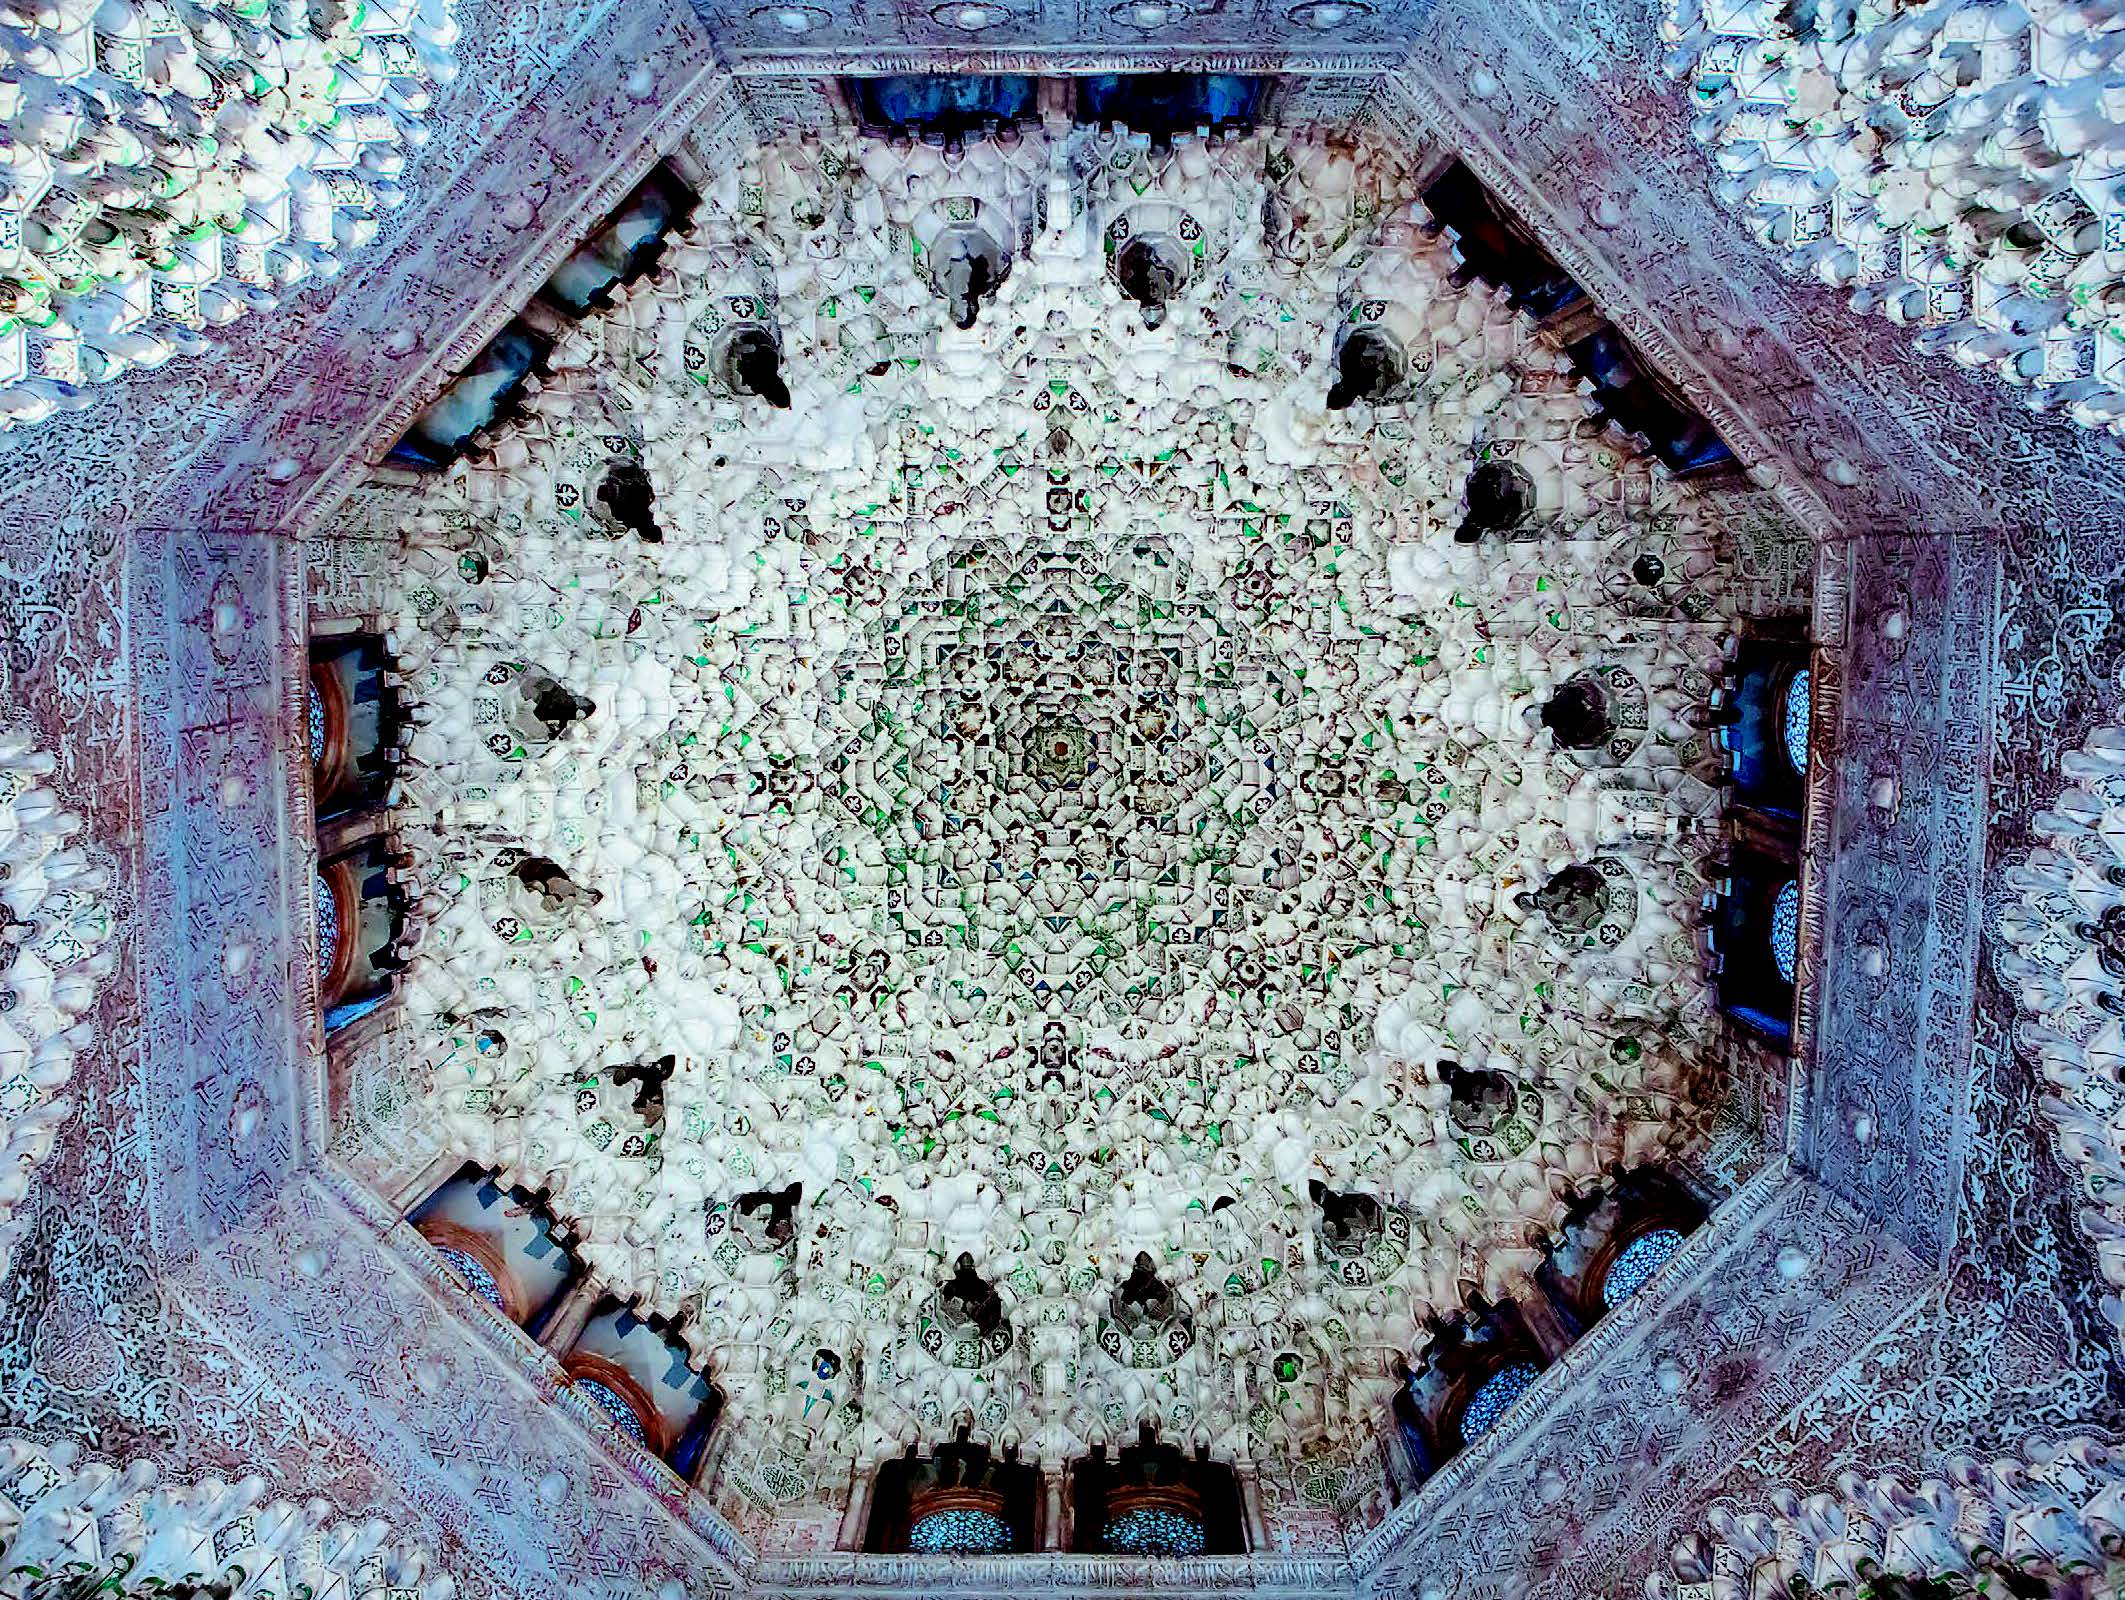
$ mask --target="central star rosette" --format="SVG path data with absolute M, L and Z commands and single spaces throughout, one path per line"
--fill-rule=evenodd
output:
M 1099 557 L 1083 547 L 1036 545 L 1013 557 L 978 549 L 947 565 L 951 586 L 927 576 L 865 621 L 859 643 L 834 664 L 840 718 L 854 730 L 833 759 L 839 813 L 859 822 L 891 866 L 885 928 L 968 996 L 978 991 L 990 1016 L 1031 1011 L 1106 1024 L 1146 1018 L 1190 988 L 1222 994 L 1212 1006 L 1256 1007 L 1281 959 L 1251 925 L 1274 903 L 1295 811 L 1289 778 L 1301 765 L 1275 751 L 1303 682 L 1234 625 L 1214 596 L 1196 591 L 1159 540 L 1139 540 Z M 878 805 L 878 773 L 896 777 L 891 804 Z

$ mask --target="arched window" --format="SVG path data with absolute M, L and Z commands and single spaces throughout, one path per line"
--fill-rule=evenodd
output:
M 1507 289 L 1513 306 L 1549 323 L 1578 376 L 1590 386 L 1599 415 L 1646 439 L 1652 450 L 1676 476 L 1736 470 L 1736 459 L 1707 419 L 1644 361 L 1524 223 L 1497 200 L 1465 164 L 1455 160 L 1426 187 L 1421 198 L 1427 210 L 1448 233 L 1465 271 Z M 1560 315 L 1575 306 L 1580 309 L 1571 318 Z
M 1082 124 L 1122 124 L 1132 132 L 1163 142 L 1200 126 L 1244 129 L 1253 126 L 1272 79 L 1224 73 L 1134 73 L 1094 74 L 1075 79 L 1079 99 L 1075 119 Z
M 699 1466 L 721 1402 L 707 1378 L 691 1364 L 694 1359 L 675 1331 L 661 1319 L 644 1316 L 618 1301 L 609 1301 L 589 1318 L 563 1359 L 563 1368 L 580 1398 L 615 1424 L 620 1432 L 687 1476 Z
M 314 895 L 318 966 L 321 992 L 329 994 L 334 990 L 341 975 L 340 958 L 344 941 L 342 925 L 341 890 L 335 884 L 337 877 L 321 874 L 316 877 Z
M 1753 818 L 1757 830 L 1783 834 L 1797 824 L 1804 808 L 1809 725 L 1812 708 L 1812 678 L 1807 645 L 1796 619 L 1746 624 L 1719 699 L 1723 720 L 1719 737 L 1727 752 L 1734 806 Z
M 1623 1175 L 1605 1192 L 1574 1205 L 1535 1277 L 1536 1287 L 1555 1310 L 1567 1333 L 1576 1339 L 1604 1315 L 1639 1290 L 1705 1219 L 1705 1202 L 1684 1183 L 1658 1166 L 1645 1166 Z
M 576 1376 L 572 1381 L 573 1389 L 587 1398 L 628 1436 L 645 1448 L 652 1448 L 641 1411 L 618 1391 L 607 1378 Z
M 631 283 L 653 270 L 669 237 L 683 231 L 699 199 L 668 166 L 656 166 L 626 199 L 562 264 L 540 291 L 540 299 L 571 318 L 580 318 L 608 304 L 613 290 Z
M 1082 1553 L 1169 1557 L 1246 1553 L 1245 1521 L 1238 1481 L 1231 1467 L 1156 1441 L 1146 1428 L 1135 1443 L 1109 1459 L 1103 1451 L 1075 1462 L 1072 1468 L 1076 1517 L 1073 1544 Z
M 1799 947 L 1799 885 L 1796 879 L 1788 879 L 1774 894 L 1767 937 L 1773 961 L 1782 979 L 1790 985 L 1796 981 Z
M 1812 674 L 1810 666 L 1802 665 L 1788 677 L 1781 701 L 1780 728 L 1785 756 L 1795 775 L 1805 782 L 1808 769 L 1809 738 L 1811 724 Z
M 531 1330 L 578 1276 L 578 1265 L 563 1244 L 552 1215 L 535 1194 L 501 1185 L 494 1175 L 469 1164 L 412 1212 L 409 1219 L 455 1277 L 472 1293 L 524 1329 Z
M 1556 1327 L 1537 1295 L 1492 1306 L 1480 1302 L 1433 1333 L 1414 1360 L 1394 1409 L 1411 1467 L 1422 1480 L 1496 1425 L 1500 1416 L 1569 1342 L 1572 1330 Z
M 1722 1010 L 1743 1029 L 1783 1053 L 1792 1048 L 1800 949 L 1800 891 L 1798 885 L 1807 808 L 1814 681 L 1804 616 L 1796 615 L 1744 620 L 1716 704 L 1731 777 L 1722 829 L 1726 842 L 1726 880 L 1705 931 Z
M 1034 118 L 1038 115 L 1039 79 L 1025 75 L 925 74 L 853 78 L 845 81 L 848 100 L 865 131 L 875 134 L 959 138 Z
M 911 1552 L 925 1554 L 1000 1554 L 1012 1550 L 1012 1529 L 1001 1513 L 984 1505 L 947 1505 L 924 1511 L 910 1526 L 907 1543 Z
M 311 640 L 306 684 L 306 730 L 312 782 L 312 814 L 319 864 L 312 890 L 315 955 L 321 1013 L 328 1035 L 382 1006 L 400 957 L 395 945 L 403 923 L 404 896 L 389 879 L 388 823 L 384 811 L 400 757 L 406 718 L 392 682 L 383 638 L 375 632 L 323 632 Z
M 508 417 L 525 390 L 535 370 L 552 350 L 555 339 L 516 317 L 504 325 L 495 336 L 418 416 L 387 457 L 387 464 L 429 472 L 441 471 L 472 448 L 479 433 Z
M 1199 1510 L 1180 1504 L 1134 1505 L 1110 1515 L 1100 1539 L 1105 1550 L 1115 1554 L 1168 1557 L 1192 1557 L 1205 1553 L 1205 1535 Z
M 1515 1401 L 1532 1386 L 1540 1374 L 1540 1369 L 1533 1361 L 1511 1362 L 1493 1373 L 1473 1393 L 1461 1413 L 1459 1428 L 1463 1444 L 1472 1444 L 1495 1427 Z
M 1720 1003 L 1729 1016 L 1782 1050 L 1790 1046 L 1799 956 L 1800 892 L 1792 861 L 1771 852 L 1767 843 L 1730 846 L 1724 887 L 1707 929 Z
M 1612 1309 L 1637 1292 L 1682 1245 L 1685 1236 L 1677 1229 L 1664 1227 L 1647 1231 L 1627 1245 L 1609 1265 L 1600 1288 L 1604 1308 Z
M 307 736 L 312 767 L 314 820 L 320 825 L 347 814 L 373 810 L 383 803 L 397 764 L 397 752 L 407 720 L 389 675 L 390 662 L 380 637 L 372 633 L 326 635 L 312 641 L 306 689 Z
M 381 841 L 372 841 L 321 863 L 313 887 L 319 1002 L 327 1033 L 335 1031 L 377 1006 L 388 996 L 396 970 L 404 962 L 399 948 L 406 912 L 405 894 L 391 876 L 391 857 Z
M 996 1554 L 1035 1548 L 1035 1518 L 1040 1499 L 1040 1474 L 1033 1466 L 1017 1461 L 1013 1452 L 998 1457 L 982 1444 L 970 1442 L 963 1436 L 938 1446 L 927 1458 L 910 1454 L 884 1463 L 878 1469 L 863 1548 L 881 1553 Z
M 508 1316 L 510 1308 L 499 1280 L 487 1264 L 466 1249 L 448 1245 L 437 1245 L 437 1253 L 476 1295 Z

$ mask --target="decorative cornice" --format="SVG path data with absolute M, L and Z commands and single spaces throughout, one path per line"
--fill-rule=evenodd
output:
M 1362 1591 L 1376 1597 L 1476 1600 L 1508 1596 L 1622 1594 L 1798 1399 L 1813 1392 L 1916 1302 L 1937 1279 L 1931 1268 L 1819 1185 L 1796 1173 L 1770 1193 L 1716 1255 L 1695 1254 L 1670 1264 L 1669 1287 L 1603 1336 L 1561 1389 L 1487 1450 L 1435 1500 L 1419 1494 L 1416 1513 L 1393 1522 L 1388 1536 L 1364 1547 Z
M 2125 726 L 2098 727 L 2060 763 L 2070 785 L 2030 821 L 2037 846 L 2003 874 L 2004 886 L 2021 894 L 1999 907 L 1992 965 L 2000 981 L 2020 1004 L 2017 1038 L 2049 1089 L 2038 1101 L 2056 1157 L 2077 1179 L 2089 1203 L 2076 1216 L 2109 1291 L 2100 1300 L 2121 1359 L 2125 1354 L 2125 1154 L 2125 1129 L 2120 1126 L 2117 995 L 2125 976 L 2125 859 L 2116 842 L 2125 828 Z
M 853 45 L 734 53 L 729 70 L 738 77 L 812 77 L 842 74 L 864 76 L 932 72 L 1017 73 L 1068 75 L 1155 70 L 1303 76 L 1373 76 L 1391 73 L 1401 62 L 1400 50 L 1308 51 L 1230 44 L 1147 41 L 1143 44 L 1026 46 L 996 45 L 939 45 L 881 49 Z
M 1988 1579 L 2000 1570 L 2090 1593 L 2114 1593 L 2125 1578 L 2125 1465 L 2116 1449 L 2089 1437 L 1990 1462 L 1960 1459 L 1914 1485 L 1892 1474 L 1869 1479 L 1849 1472 L 1829 1491 L 1804 1498 L 1785 1493 L 1744 1509 L 1724 1500 L 1706 1512 L 1703 1529 L 1676 1544 L 1667 1570 L 1648 1575 L 1647 1600 L 1731 1600 L 1785 1593 L 1864 1593 L 1885 1578 L 1958 1579 L 1981 1595 L 1993 1591 Z
M 1675 382 L 1803 527 L 1820 542 L 1836 525 L 1835 517 L 1775 431 L 1761 424 L 1667 329 L 1619 272 L 1589 244 L 1583 229 L 1563 213 L 1561 199 L 1529 178 L 1422 63 L 1413 60 L 1383 81 L 1382 96 L 1400 101 L 1418 125 L 1429 128 L 1436 139 L 1458 149 L 1470 168 L 1539 236 L 1600 308 L 1671 381 Z
M 13 1593 L 81 1591 L 127 1597 L 192 1592 L 198 1587 L 245 1587 L 262 1573 L 285 1582 L 292 1593 L 404 1596 L 408 1600 L 450 1600 L 458 1588 L 428 1550 L 414 1547 L 383 1525 L 355 1526 L 322 1500 L 302 1505 L 266 1497 L 267 1479 L 254 1473 L 233 1483 L 213 1474 L 191 1482 L 159 1483 L 160 1468 L 152 1458 L 135 1458 L 122 1469 L 82 1457 L 79 1447 L 0 1435 L 0 1569 Z
M 705 54 L 703 64 L 676 94 L 645 117 L 625 148 L 608 160 L 595 180 L 565 207 L 556 207 L 553 221 L 528 250 L 488 278 L 490 290 L 435 354 L 357 429 L 338 438 L 336 454 L 318 463 L 308 490 L 290 502 L 282 517 L 302 537 L 313 537 L 342 497 L 360 486 L 367 469 L 457 373 L 463 370 L 582 240 L 587 226 L 615 207 L 654 162 L 674 148 L 690 128 L 742 115 L 742 102 L 730 77 Z M 499 195 L 484 191 L 455 197 L 454 214 L 435 217 L 432 230 L 444 237 L 471 230 L 470 213 L 491 211 Z M 481 266 L 454 266 L 470 282 L 481 281 Z M 505 168 L 492 173 L 498 190 L 511 181 Z
M 1800 871 L 1801 903 L 1796 999 L 1790 1055 L 1804 1066 L 1811 1060 L 1818 1020 L 1820 989 L 1826 977 L 1828 884 L 1839 776 L 1839 734 L 1845 702 L 1845 642 L 1850 610 L 1850 544 L 1828 540 L 1815 546 L 1808 750 L 1809 769 L 1805 777 Z
M 115 953 L 104 950 L 116 924 L 106 893 L 110 872 L 82 846 L 83 820 L 63 807 L 48 781 L 57 771 L 57 760 L 37 747 L 29 730 L 0 726 L 0 885 L 7 889 L 0 917 L 13 924 L 16 943 L 0 947 L 0 990 L 8 1004 L 0 1019 L 0 1172 L 30 1188 L 76 1109 L 68 1090 L 77 1054 L 92 1026 L 81 1020 L 94 1004 L 94 991 L 113 966 Z M 0 1191 L 0 1279 L 7 1277 L 13 1245 L 25 1227 L 24 1199 Z
M 1250 1595 L 1266 1600 L 1328 1600 L 1353 1593 L 1351 1566 L 1340 1558 L 1260 1552 L 1244 1556 L 1162 1560 L 1043 1552 L 994 1557 L 837 1554 L 763 1560 L 748 1575 L 755 1600 L 799 1600 L 830 1595 L 845 1600 L 962 1593 L 1035 1595 L 1060 1592 L 1095 1600 L 1111 1596 L 1162 1596 L 1177 1600 L 1206 1593 Z

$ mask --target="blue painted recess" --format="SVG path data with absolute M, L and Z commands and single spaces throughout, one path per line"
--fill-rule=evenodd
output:
M 958 137 L 1033 117 L 1038 109 L 1038 78 L 1027 75 L 911 74 L 849 79 L 850 101 L 867 131 Z

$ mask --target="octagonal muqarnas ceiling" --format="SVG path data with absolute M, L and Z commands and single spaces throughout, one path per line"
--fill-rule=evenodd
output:
M 727 173 L 653 276 L 562 338 L 520 424 L 419 498 L 393 638 L 414 718 L 398 832 L 418 884 L 406 1017 L 426 1052 L 421 1108 L 452 1148 L 551 1198 L 596 1273 L 643 1308 L 675 1318 L 729 1401 L 719 1426 L 791 1489 L 835 1459 L 875 1460 L 963 1428 L 1053 1464 L 1153 1427 L 1241 1459 L 1317 1459 L 1325 1495 L 1367 1448 L 1424 1318 L 1519 1293 L 1570 1203 L 1623 1167 L 1702 1154 L 1717 1098 L 1716 1022 L 1694 931 L 1721 803 L 1710 703 L 1735 626 L 1734 535 L 1719 507 L 1595 421 L 1564 356 L 1480 282 L 1465 286 L 1392 148 L 1285 134 L 1183 141 L 1170 153 L 1088 129 L 954 150 L 788 142 Z M 1003 247 L 1009 267 L 973 329 L 937 331 L 939 286 L 969 237 Z M 1151 313 L 1122 290 L 1131 248 L 1170 252 L 1176 292 Z M 748 389 L 730 351 L 755 334 L 778 343 L 782 408 Z M 1348 340 L 1382 351 L 1366 399 L 1329 407 Z M 1001 1323 L 976 1330 L 950 1283 L 969 1269 L 1001 1297 Z M 1492 483 L 1529 501 L 1514 531 L 1478 533 Z M 631 1074 L 669 1055 L 660 1104 L 644 1112 Z M 774 1233 L 753 1198 L 795 1187 L 794 1214 Z M 1330 1231 L 1335 1197 L 1364 1197 L 1364 1223 Z M 824 1350 L 850 1377 L 807 1384 Z
M 0 1593 L 632 1600 L 1242 1592 L 1267 1600 L 1796 1600 L 2093 1600 L 2125 1589 L 2120 1043 L 2125 747 L 2119 7 L 2110 0 L 1740 8 L 1635 0 L 1129 0 L 267 4 L 64 0 L 0 13 Z

